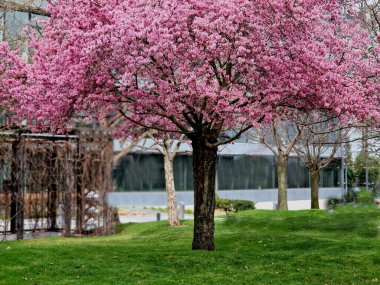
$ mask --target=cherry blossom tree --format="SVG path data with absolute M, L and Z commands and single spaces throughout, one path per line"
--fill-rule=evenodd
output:
M 372 64 L 373 56 L 367 56 L 368 36 L 351 18 L 342 14 L 341 1 L 331 0 L 208 0 L 202 1 L 160 0 L 57 0 L 51 2 L 48 12 L 52 17 L 45 23 L 43 39 L 35 37 L 31 47 L 34 51 L 33 62 L 28 69 L 27 95 L 20 95 L 18 113 L 29 119 L 29 126 L 36 130 L 48 128 L 53 132 L 63 132 L 71 127 L 73 119 L 99 120 L 110 114 L 121 113 L 125 120 L 118 130 L 120 134 L 129 132 L 134 124 L 168 133 L 185 134 L 191 142 L 193 150 L 194 188 L 194 201 L 195 205 L 193 249 L 214 250 L 215 169 L 218 146 L 232 142 L 247 130 L 262 123 L 270 122 L 280 111 L 281 116 L 295 110 L 307 112 L 313 109 L 322 109 L 344 120 L 354 117 L 361 120 L 368 116 L 377 117 L 375 90 L 371 79 L 377 75 L 376 65 Z

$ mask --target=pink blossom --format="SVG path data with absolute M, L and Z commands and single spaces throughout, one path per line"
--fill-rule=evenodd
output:
M 121 112 L 130 125 L 121 123 L 119 133 L 128 133 L 136 123 L 144 126 L 190 134 L 199 132 L 196 126 L 204 125 L 221 135 L 230 129 L 240 129 L 242 125 L 254 125 L 266 117 L 265 122 L 277 112 L 295 109 L 305 112 L 317 109 L 339 117 L 359 119 L 378 116 L 376 81 L 367 79 L 379 74 L 377 58 L 368 53 L 369 35 L 354 22 L 341 14 L 340 0 L 308 0 L 300 1 L 278 0 L 250 0 L 161 1 L 141 0 L 129 1 L 107 0 L 57 0 L 49 6 L 52 17 L 45 25 L 43 38 L 32 37 L 31 47 L 35 50 L 31 65 L 15 58 L 17 54 L 3 55 L 7 61 L 15 61 L 15 68 L 2 77 L 3 87 L 0 96 L 20 102 L 17 119 L 28 118 L 30 124 L 35 124 L 35 117 L 42 118 L 33 127 L 38 129 L 63 130 L 76 118 L 100 119 L 108 114 Z M 28 81 L 23 78 L 27 70 Z

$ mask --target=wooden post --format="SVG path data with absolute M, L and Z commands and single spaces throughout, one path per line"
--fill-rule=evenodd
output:
M 64 199 L 63 203 L 64 207 L 64 236 L 66 237 L 70 237 L 71 235 L 71 230 L 72 210 L 71 206 L 72 200 L 72 189 L 73 185 L 72 178 L 75 172 L 76 171 L 72 169 L 72 165 L 70 165 L 72 156 L 72 154 L 68 151 L 66 154 L 66 160 L 65 165 L 66 163 L 65 171 L 66 171 L 65 175 L 66 179 L 66 187 L 64 195 Z
M 56 151 L 53 147 L 53 152 L 52 152 L 49 164 L 50 168 L 50 181 L 48 191 L 48 210 L 49 226 L 48 230 L 51 231 L 56 231 L 58 230 L 57 221 L 57 216 L 58 198 L 57 194 L 58 190 L 57 187 L 57 183 L 55 175 L 55 162 L 57 155 Z
M 11 215 L 10 224 L 12 233 L 16 233 L 17 239 L 23 239 L 24 221 L 24 206 L 23 199 L 24 199 L 22 183 L 23 174 L 22 171 L 23 158 L 22 147 L 23 141 L 21 138 L 21 134 L 17 133 L 12 143 L 12 152 L 11 175 L 11 206 L 10 217 Z
M 82 143 L 81 135 L 79 135 L 79 139 L 77 140 L 77 144 L 75 160 L 75 176 L 76 198 L 77 213 L 76 226 L 76 233 L 81 234 L 83 230 L 83 201 L 83 183 L 82 179 L 83 171 L 83 164 L 82 166 L 83 155 L 81 147 L 83 142 Z

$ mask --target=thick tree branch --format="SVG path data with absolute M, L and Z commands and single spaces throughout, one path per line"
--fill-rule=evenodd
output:
M 178 133 L 180 131 L 176 130 L 170 130 L 151 125 L 149 126 L 138 121 L 133 119 L 124 112 L 123 110 L 119 109 L 119 111 L 124 118 L 139 126 L 141 126 L 149 129 L 153 129 L 164 132 Z
M 20 3 L 16 3 L 8 1 L 1 1 L 0 4 L 0 10 L 9 11 L 14 11 L 21 12 L 30 13 L 38 15 L 50 17 L 50 13 L 48 12 L 44 9 L 39 7 L 35 7 L 34 8 L 32 4 L 23 3 L 25 4 Z

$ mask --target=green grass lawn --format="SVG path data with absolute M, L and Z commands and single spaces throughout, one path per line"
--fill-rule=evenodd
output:
M 221 218 L 216 224 L 216 252 L 191 251 L 192 229 L 192 221 L 187 221 L 177 228 L 170 228 L 163 222 L 123 225 L 121 233 L 113 236 L 86 238 L 53 238 L 0 243 L 0 284 L 47 284 L 190 284 L 341 284 L 380 284 L 380 210 L 372 208 L 341 208 L 330 214 L 324 211 L 247 211 Z

